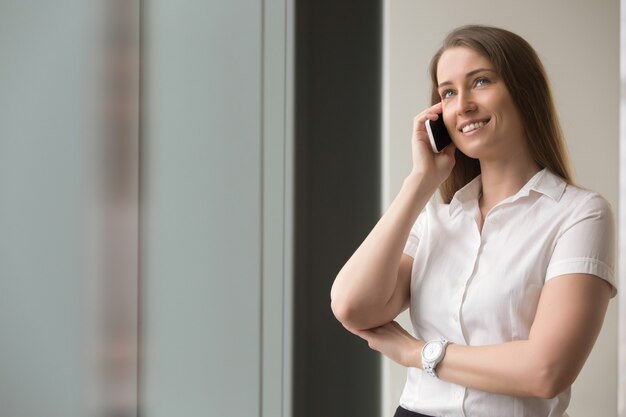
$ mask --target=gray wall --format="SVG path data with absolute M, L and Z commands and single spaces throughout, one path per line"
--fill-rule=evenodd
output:
M 376 221 L 379 204 L 378 185 L 380 49 L 380 2 L 371 2 L 356 13 L 349 7 L 331 2 L 294 2 L 280 1 L 219 3 L 150 1 L 144 3 L 143 94 L 142 166 L 141 325 L 140 402 L 144 416 L 199 415 L 336 416 L 355 411 L 365 416 L 377 414 L 379 374 L 377 357 L 333 318 L 330 308 L 330 286 L 337 270 Z M 346 15 L 353 19 L 350 27 L 344 24 Z
M 141 189 L 136 189 L 137 130 L 119 144 L 106 117 L 105 88 L 113 89 L 107 70 L 113 52 L 104 45 L 124 33 L 119 26 L 109 27 L 112 10 L 100 1 L 21 2 L 5 0 L 0 3 L 0 89 L 0 377 L 0 417 L 75 417 L 110 415 L 136 416 L 134 397 L 138 389 L 144 416 L 198 415 L 287 415 L 290 409 L 290 312 L 291 174 L 290 148 L 291 54 L 293 5 L 288 1 L 186 2 L 143 1 L 143 122 L 141 133 Z M 112 320 L 126 320 L 123 344 L 108 341 Z M 141 335 L 139 387 L 132 371 L 137 368 L 134 342 Z M 131 33 L 139 27 L 139 15 L 118 15 L 120 23 L 129 18 Z M 135 206 L 141 192 L 141 224 L 137 224 Z M 140 335 L 134 333 L 137 308 L 141 308 Z M 141 300 L 134 290 L 140 276 Z M 137 227 L 142 230 L 140 247 L 136 239 Z
M 288 311 L 289 296 L 290 186 L 285 174 L 290 168 L 288 131 L 291 121 L 287 106 L 291 74 L 287 69 L 291 6 L 289 1 L 243 1 L 221 2 L 155 0 L 143 2 L 143 128 L 141 148 L 142 192 L 141 303 L 142 307 L 140 400 L 143 414 L 151 417 L 180 415 L 251 416 L 255 415 L 280 416 L 289 409 L 289 324 Z
M 93 14 L 94 2 L 81 0 L 41 1 L 30 2 L 2 0 L 0 8 L 0 183 L 0 415 L 10 417 L 81 417 L 86 415 L 90 368 L 85 365 L 90 358 L 89 341 L 89 279 L 88 198 L 96 183 L 92 170 L 95 162 L 92 151 L 95 140 L 93 120 L 94 100 L 90 51 L 94 51 L 95 39 L 90 29 L 98 26 Z
M 295 1 L 287 0 L 212 2 L 151 0 L 33 3 L 5 1 L 0 4 L 1 101 L 0 134 L 0 306 L 0 417 L 138 415 L 153 417 L 179 415 L 259 416 L 320 415 L 319 409 L 342 413 L 335 400 L 349 395 L 377 403 L 377 357 L 332 318 L 329 303 L 330 284 L 340 264 L 375 220 L 378 207 L 378 137 L 380 22 L 378 1 L 361 8 L 358 33 L 351 8 L 311 2 L 301 15 L 303 54 L 300 95 L 302 169 L 295 168 Z M 299 304 L 311 307 L 296 323 L 293 279 L 296 221 L 310 240 L 300 239 L 301 265 Z M 303 336 L 307 348 L 300 350 L 299 403 L 293 406 L 295 327 Z M 294 204 L 297 175 L 308 185 L 300 189 L 301 212 L 314 216 L 296 218 Z M 367 179 L 352 170 L 356 147 Z M 351 15 L 354 25 L 346 27 L 341 18 Z M 333 388 L 348 380 L 349 392 Z M 133 42 L 141 27 L 141 48 Z M 308 72 L 310 62 L 325 70 Z M 367 413 L 378 409 L 360 401 Z M 335 155 L 332 166 L 326 165 L 328 154 Z M 328 86 L 319 96 L 318 83 Z M 306 268 L 306 262 L 315 262 L 316 269 Z M 334 33 L 324 32 L 332 22 Z
M 261 291 L 261 160 L 262 145 L 261 66 L 261 2 L 193 2 L 149 1 L 144 5 L 144 52 L 143 59 L 144 125 L 142 145 L 142 242 L 142 303 L 143 307 L 141 396 L 142 412 L 146 416 L 201 415 L 209 411 L 212 416 L 258 415 L 260 407 Z M 238 16 L 236 25 L 231 16 Z

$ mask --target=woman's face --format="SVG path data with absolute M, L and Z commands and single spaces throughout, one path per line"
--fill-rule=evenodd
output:
M 469 157 L 483 159 L 507 159 L 526 151 L 526 143 L 521 119 L 518 111 L 506 86 L 495 70 L 489 59 L 467 47 L 456 47 L 445 50 L 440 58 L 437 69 L 438 90 L 442 103 L 444 121 L 456 146 Z

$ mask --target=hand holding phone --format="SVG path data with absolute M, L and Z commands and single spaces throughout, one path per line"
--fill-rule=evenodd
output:
M 452 142 L 451 138 L 447 129 L 444 123 L 443 116 L 440 112 L 436 120 L 426 120 L 425 124 L 426 128 L 430 141 L 433 152 L 439 153 L 447 146 Z

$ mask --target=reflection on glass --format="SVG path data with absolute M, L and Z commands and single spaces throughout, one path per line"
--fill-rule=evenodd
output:
M 102 255 L 101 278 L 98 287 L 99 305 L 96 315 L 99 319 L 100 339 L 98 344 L 100 348 L 95 351 L 99 392 L 96 415 L 106 417 L 129 417 L 137 415 L 138 311 L 138 132 L 139 101 L 139 0 L 116 0 L 107 2 L 105 25 L 102 84 L 104 101 L 102 108 L 104 114 L 101 132 L 101 149 L 102 206 L 103 212 L 101 238 Z

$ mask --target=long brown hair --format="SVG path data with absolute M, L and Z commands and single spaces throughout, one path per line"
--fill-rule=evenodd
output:
M 433 57 L 430 64 L 430 73 L 433 84 L 432 88 L 431 101 L 433 105 L 441 101 L 438 91 L 437 68 L 440 58 L 445 50 L 460 46 L 470 48 L 489 59 L 504 82 L 520 114 L 531 156 L 541 168 L 547 168 L 570 184 L 573 184 L 569 158 L 545 70 L 537 54 L 530 44 L 518 35 L 506 30 L 494 27 L 478 25 L 468 25 L 453 30 L 445 39 L 442 46 Z M 439 188 L 443 201 L 448 204 L 456 192 L 481 173 L 478 159 L 471 158 L 456 149 L 456 163 L 450 176 Z

